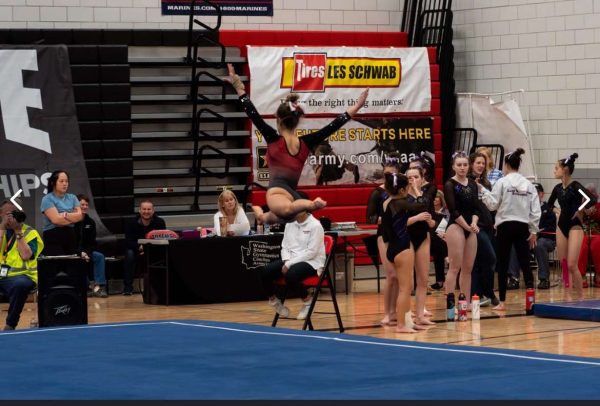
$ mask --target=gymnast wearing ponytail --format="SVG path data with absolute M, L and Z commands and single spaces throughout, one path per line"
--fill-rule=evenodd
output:
M 473 180 L 468 178 L 469 162 L 468 157 L 464 151 L 457 151 L 452 156 L 452 165 L 455 175 L 444 184 L 444 193 L 450 215 L 450 219 L 445 238 L 448 247 L 449 269 L 446 277 L 445 288 L 446 294 L 453 293 L 456 285 L 456 280 L 460 270 L 460 277 L 459 284 L 461 292 L 465 294 L 470 303 L 471 281 L 471 274 L 477 251 L 477 233 L 479 233 L 478 221 L 481 214 L 477 185 Z
M 586 208 L 592 207 L 596 201 L 591 193 L 577 181 L 571 180 L 575 167 L 575 162 L 578 157 L 578 153 L 573 153 L 567 158 L 561 159 L 555 164 L 554 173 L 555 178 L 562 181 L 554 187 L 548 202 L 548 207 L 553 208 L 558 217 L 558 225 L 556 234 L 557 252 L 563 269 L 566 288 L 570 285 L 567 279 L 570 275 L 574 297 L 568 297 L 568 299 L 583 299 L 582 277 L 578 269 L 578 259 L 584 235 L 581 219 L 582 214 L 579 210 L 584 199 L 579 190 L 583 192 L 592 199 L 586 206 Z M 560 209 L 554 207 L 556 201 L 558 201 Z M 571 296 L 568 291 L 566 296 Z
M 505 176 L 499 179 L 495 184 L 491 192 L 481 184 L 477 185 L 482 195 L 482 201 L 490 211 L 498 210 L 494 221 L 497 232 L 497 267 L 499 287 L 499 303 L 493 310 L 505 310 L 505 305 L 507 285 L 507 275 L 511 250 L 514 245 L 518 261 L 522 270 L 527 288 L 534 288 L 533 275 L 530 266 L 530 252 L 536 245 L 539 222 L 541 215 L 540 203 L 535 186 L 518 172 L 522 160 L 521 155 L 525 152 L 521 147 L 506 155 L 504 159 Z
M 436 223 L 432 216 L 434 209 L 434 201 L 437 191 L 436 187 L 432 183 L 428 183 L 424 178 L 424 172 L 422 168 L 418 167 L 414 167 L 405 172 L 411 186 L 408 197 L 408 202 L 414 202 L 419 201 L 426 205 L 426 211 L 420 211 L 417 213 L 411 213 L 412 224 L 408 226 L 408 230 L 415 253 L 416 295 L 416 327 L 426 325 L 433 325 L 434 323 L 425 317 L 425 303 L 427 292 L 427 283 L 429 272 L 431 240 L 429 230 L 436 227 Z M 418 196 L 413 193 L 417 190 L 421 190 L 422 196 Z
M 411 194 L 418 197 L 413 204 L 407 200 L 409 185 L 407 177 L 400 174 L 385 174 L 385 188 L 390 197 L 384 202 L 384 210 L 382 221 L 384 238 L 389 242 L 386 255 L 388 260 L 393 263 L 397 274 L 399 291 L 397 302 L 397 326 L 395 332 L 400 333 L 416 333 L 410 314 L 410 296 L 415 255 L 407 227 L 415 222 L 415 216 L 411 217 L 411 213 L 426 211 L 426 206 L 421 200 L 422 191 L 411 186 Z
M 297 104 L 298 95 L 290 94 L 278 108 L 276 113 L 277 121 L 277 131 L 266 124 L 245 92 L 245 86 L 235 71 L 232 65 L 228 64 L 229 75 L 225 80 L 231 83 L 239 97 L 245 112 L 263 136 L 267 142 L 267 154 L 266 158 L 269 166 L 270 181 L 266 196 L 266 201 L 270 211 L 265 214 L 259 206 L 253 207 L 258 223 L 277 223 L 293 221 L 298 213 L 320 209 L 326 205 L 325 201 L 318 197 L 312 201 L 300 197 L 296 190 L 305 162 L 309 155 L 317 146 L 351 119 L 360 109 L 364 104 L 368 95 L 368 89 L 361 93 L 356 104 L 348 108 L 345 113 L 341 114 L 329 124 L 320 130 L 303 136 L 299 138 L 296 134 L 296 129 L 304 113 L 301 107 Z
M 385 272 L 386 279 L 383 291 L 384 305 L 384 314 L 383 318 L 380 322 L 381 325 L 388 325 L 397 322 L 396 307 L 398 295 L 398 281 L 394 264 L 388 260 L 386 255 L 388 244 L 387 237 L 384 238 L 383 230 L 383 226 L 381 222 L 384 210 L 383 207 L 384 202 L 388 199 L 389 195 L 385 188 L 385 183 L 374 189 L 368 200 L 366 217 L 369 224 L 378 224 L 376 237 L 379 256 Z M 383 164 L 383 172 L 384 178 L 388 175 L 399 174 L 399 169 L 398 164 L 400 160 L 396 157 L 389 156 Z

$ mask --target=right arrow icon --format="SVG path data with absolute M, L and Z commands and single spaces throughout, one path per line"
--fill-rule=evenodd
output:
M 579 193 L 583 196 L 585 200 L 582 204 L 578 209 L 578 210 L 582 210 L 591 200 L 591 198 L 585 193 L 584 193 L 582 189 L 578 189 Z

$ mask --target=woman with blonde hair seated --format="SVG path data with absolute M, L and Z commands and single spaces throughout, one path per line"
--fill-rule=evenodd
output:
M 218 205 L 219 211 L 214 216 L 214 230 L 217 235 L 221 237 L 220 224 L 220 218 L 227 218 L 228 227 L 227 228 L 227 236 L 240 235 L 245 235 L 249 234 L 250 226 L 248 219 L 244 211 L 240 205 L 235 194 L 230 190 L 225 190 L 218 196 Z
M 476 149 L 475 153 L 480 153 L 485 155 L 487 159 L 487 178 L 490 184 L 492 188 L 498 180 L 504 176 L 504 174 L 501 170 L 496 168 L 494 160 L 492 156 L 492 152 L 490 148 L 483 146 Z

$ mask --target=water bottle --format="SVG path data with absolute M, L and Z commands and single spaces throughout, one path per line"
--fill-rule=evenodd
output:
M 454 321 L 455 319 L 455 300 L 454 293 L 449 293 L 447 296 L 447 320 L 450 321 Z
M 265 234 L 270 234 L 270 225 L 266 223 L 263 226 L 264 235 Z
M 256 234 L 264 234 L 264 225 L 262 224 L 257 224 L 256 229 Z
M 478 295 L 475 293 L 472 297 L 472 320 L 479 320 L 480 318 L 480 299 Z
M 30 328 L 38 328 L 39 326 L 38 321 L 34 316 L 32 319 L 31 317 L 30 324 Z
M 467 321 L 467 317 L 468 303 L 464 294 L 465 293 L 461 293 L 459 294 L 458 303 L 458 320 L 461 321 Z
M 533 315 L 533 306 L 535 302 L 535 290 L 532 288 L 527 288 L 526 291 L 526 301 L 525 306 L 527 315 Z

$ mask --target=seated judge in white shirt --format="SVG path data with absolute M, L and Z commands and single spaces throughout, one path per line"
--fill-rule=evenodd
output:
M 227 235 L 232 236 L 249 235 L 250 227 L 249 221 L 244 211 L 240 205 L 235 194 L 229 190 L 225 190 L 218 196 L 218 203 L 219 211 L 214 216 L 214 230 L 217 235 L 221 237 L 220 222 L 220 218 L 225 217 L 228 221 Z
M 304 279 L 321 273 L 325 264 L 326 256 L 324 242 L 324 231 L 320 222 L 309 213 L 305 211 L 298 214 L 295 221 L 286 224 L 283 239 L 281 245 L 281 259 L 270 263 L 262 270 L 261 275 L 264 289 L 269 297 L 269 305 L 283 317 L 288 317 L 289 309 L 281 303 L 280 299 L 276 297 L 273 282 L 283 276 L 286 280 L 287 285 L 292 288 L 297 287 L 301 289 L 302 308 L 296 318 L 300 320 L 306 319 L 311 301 L 311 297 L 302 282 Z

